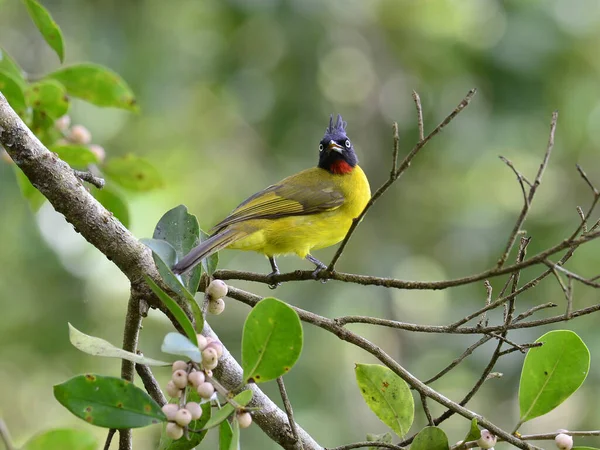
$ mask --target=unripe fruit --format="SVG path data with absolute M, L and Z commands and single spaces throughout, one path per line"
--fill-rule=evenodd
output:
M 106 154 L 105 150 L 102 146 L 95 144 L 93 144 L 89 146 L 89 150 L 98 158 L 99 162 L 103 162 L 105 160 Z
M 202 409 L 201 407 L 198 403 L 194 402 L 189 402 L 185 405 L 185 409 L 189 411 L 192 417 L 192 420 L 197 420 L 201 417 L 202 413 Z
M 168 437 L 174 440 L 176 440 L 180 439 L 183 435 L 183 430 L 180 426 L 175 423 L 171 422 L 169 422 L 166 426 L 166 433 Z
M 210 399 L 214 393 L 214 387 L 211 383 L 207 382 L 204 382 L 197 387 L 197 392 L 199 396 L 205 399 Z
M 224 281 L 220 280 L 213 280 L 206 289 L 206 293 L 210 299 L 218 299 L 226 296 L 228 292 L 228 287 Z
M 495 445 L 497 441 L 497 437 L 486 429 L 482 429 L 484 430 L 481 430 L 481 436 L 480 438 L 477 442 L 478 446 L 482 449 L 491 449 Z
M 571 450 L 573 446 L 573 440 L 572 436 L 563 433 L 559 433 L 555 438 L 555 442 L 557 446 L 560 450 Z
M 170 380 L 167 384 L 165 389 L 169 397 L 173 398 L 177 398 L 181 396 L 181 390 L 174 384 L 173 380 Z
M 237 418 L 240 428 L 247 428 L 251 425 L 252 421 L 252 418 L 249 412 L 244 412 L 237 415 Z
M 217 361 L 218 361 L 218 354 L 217 350 L 213 347 L 211 346 L 207 346 L 202 352 L 202 363 L 203 365 L 207 364 L 209 365 Z
M 206 337 L 201 334 L 197 334 L 198 347 L 200 350 L 201 351 L 205 349 L 208 344 L 208 341 Z
M 206 362 L 206 361 L 202 363 L 205 370 L 211 370 L 211 371 L 217 367 L 218 365 L 218 360 L 215 360 L 211 362 Z
M 217 354 L 217 358 L 219 359 L 222 357 L 223 353 L 223 346 L 221 342 L 217 341 L 212 341 L 208 346 L 208 348 L 213 348 L 216 350 Z
M 187 386 L 188 382 L 188 376 L 185 370 L 176 370 L 172 375 L 172 380 L 175 386 L 179 389 L 183 389 Z
M 215 300 L 210 300 L 208 304 L 208 312 L 214 315 L 219 315 L 224 311 L 225 307 L 225 303 L 223 299 L 222 298 L 218 298 Z
M 192 414 L 187 409 L 183 408 L 179 409 L 175 415 L 174 421 L 179 425 L 183 427 L 188 425 L 191 422 L 192 418 Z
M 63 133 L 67 131 L 70 125 L 71 121 L 70 116 L 66 115 L 64 115 L 56 120 L 54 124 L 56 129 L 57 129 Z
M 163 412 L 169 421 L 173 421 L 175 417 L 175 415 L 179 409 L 179 406 L 176 404 L 168 403 L 163 406 L 162 409 Z
M 71 129 L 68 138 L 72 143 L 86 145 L 91 142 L 91 134 L 87 128 L 82 125 L 74 125 Z
M 196 388 L 201 384 L 205 382 L 205 376 L 203 372 L 199 371 L 194 371 L 188 375 L 188 383 L 191 385 Z
M 188 366 L 186 362 L 181 360 L 177 360 L 179 361 L 175 361 L 172 366 L 172 372 L 174 372 L 178 370 L 182 370 L 186 371 Z

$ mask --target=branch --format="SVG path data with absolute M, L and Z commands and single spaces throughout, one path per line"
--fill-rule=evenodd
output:
M 146 390 L 153 399 L 162 407 L 168 402 L 164 395 L 149 366 L 135 363 L 135 368 L 138 375 L 141 379 L 143 383 Z
M 283 377 L 278 377 L 277 382 L 282 399 L 288 418 L 289 425 L 295 440 L 299 443 L 301 450 L 302 448 L 302 444 L 299 440 L 296 424 L 294 419 L 292 406 L 287 393 L 283 379 Z
M 99 189 L 101 189 L 104 187 L 105 183 L 104 179 L 96 176 L 90 171 L 85 171 L 73 170 L 76 177 L 93 185 Z
M 33 184 L 50 202 L 56 211 L 60 212 L 84 238 L 118 266 L 131 282 L 132 288 L 153 305 L 168 315 L 168 310 L 151 292 L 142 279 L 145 273 L 160 283 L 160 277 L 153 261 L 150 249 L 145 246 L 88 192 L 69 166 L 46 148 L 27 127 L 9 105 L 4 96 L 0 92 L 0 143 Z M 254 421 L 265 431 L 267 435 L 285 448 L 293 449 L 293 443 L 282 433 L 287 423 L 287 416 L 257 386 L 251 386 L 254 393 L 252 405 L 261 408 L 254 416 Z M 218 379 L 231 388 L 239 386 L 242 380 L 243 373 L 241 367 L 228 355 L 216 373 Z M 305 450 L 322 449 L 304 430 L 299 427 L 298 431 L 303 443 Z M 227 384 L 225 380 L 238 382 Z M 205 324 L 205 330 L 210 328 Z

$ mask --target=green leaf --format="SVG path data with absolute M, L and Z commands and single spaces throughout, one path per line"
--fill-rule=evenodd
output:
M 242 339 L 242 365 L 244 373 L 244 380 L 248 382 L 252 380 L 257 383 L 268 381 L 276 378 L 288 372 L 298 359 L 302 350 L 303 340 L 303 332 L 300 320 L 297 313 L 285 303 L 275 298 L 264 298 L 252 310 L 245 321 Z
M 119 378 L 90 374 L 76 376 L 61 384 L 54 386 L 54 396 L 58 401 L 76 416 L 93 425 L 108 428 L 136 428 L 163 422 L 167 420 L 159 405 L 145 392 L 128 381 Z
M 0 48 L 0 71 L 7 73 L 12 76 L 19 84 L 23 92 L 27 86 L 22 69 L 20 67 L 8 53 L 4 49 Z
M 58 80 L 65 86 L 69 95 L 83 99 L 98 106 L 111 107 L 115 107 L 133 111 L 138 111 L 138 109 L 135 98 L 131 90 L 127 84 L 118 74 L 107 68 L 99 65 L 88 63 L 78 64 L 64 67 L 48 75 L 48 77 Z
M 109 211 L 127 228 L 130 226 L 130 218 L 129 209 L 127 204 L 120 194 L 106 187 L 100 189 L 93 187 L 91 190 L 92 195 Z
M 23 88 L 16 77 L 12 74 L 4 70 L 0 69 L 0 90 L 7 100 L 10 105 L 19 116 L 23 116 L 27 107 Z
M 204 429 L 209 429 L 214 427 L 218 425 L 229 417 L 235 410 L 235 409 L 230 403 L 226 403 L 222 408 L 214 412 L 212 416 L 208 422 L 204 425 Z M 240 406 L 246 406 L 251 400 L 253 395 L 251 390 L 247 389 L 235 396 L 232 400 Z
M 470 429 L 466 436 L 463 440 L 463 442 L 475 441 L 479 440 L 481 436 L 481 432 L 478 426 L 477 418 L 473 418 L 471 422 Z
M 124 188 L 134 191 L 148 191 L 163 187 L 163 180 L 156 168 L 148 161 L 140 157 L 131 154 L 121 157 L 109 159 L 103 167 L 105 175 Z
M 410 447 L 411 450 L 449 450 L 449 445 L 448 440 L 443 430 L 437 427 L 425 427 L 418 433 Z
M 199 445 L 207 434 L 207 430 L 197 431 L 202 429 L 208 421 L 210 419 L 212 410 L 210 401 L 201 405 L 202 409 L 202 416 L 198 420 L 190 422 L 188 426 L 190 438 L 189 441 L 184 438 L 175 441 L 166 436 L 164 429 L 161 435 L 161 442 L 158 450 L 191 450 Z M 188 401 L 199 402 L 199 397 L 194 390 L 188 390 Z
M 218 265 L 219 257 L 217 251 L 208 257 L 203 259 L 201 264 L 203 269 L 207 274 L 211 277 L 216 270 Z M 201 242 L 206 240 L 211 236 L 202 230 L 200 230 L 200 238 Z
M 540 347 L 531 348 L 526 355 L 521 376 L 519 391 L 520 423 L 527 421 L 547 413 L 558 406 L 579 388 L 587 376 L 590 365 L 590 354 L 587 347 L 576 333 L 568 330 L 555 330 L 545 334 L 536 341 L 544 344 Z
M 220 423 L 219 428 L 219 450 L 229 450 L 232 441 L 233 435 L 233 430 L 230 424 L 226 419 Z
M 184 335 L 177 332 L 168 332 L 165 336 L 161 345 L 161 352 L 179 356 L 185 356 L 186 358 L 198 363 L 202 363 L 202 355 L 198 345 L 194 344 Z
M 388 368 L 381 365 L 372 364 L 356 364 L 355 369 L 356 379 L 362 395 L 370 409 L 376 414 L 378 418 L 393 430 L 400 437 L 404 436 L 412 425 L 414 417 L 414 402 L 408 384 Z
M 27 104 L 33 108 L 33 119 L 32 130 L 36 135 L 41 131 L 53 127 L 55 120 L 64 115 L 68 112 L 69 102 L 64 86 L 54 80 L 43 80 L 29 86 L 25 93 Z
M 167 294 L 150 278 L 146 275 L 143 275 L 147 283 L 152 290 L 167 307 L 171 313 L 180 325 L 189 339 L 194 345 L 198 346 L 197 336 L 192 323 L 182 308 Z
M 153 250 L 153 258 L 162 279 L 170 288 L 180 296 L 186 299 L 190 305 L 194 318 L 196 331 L 201 332 L 204 325 L 204 318 L 200 307 L 193 294 L 189 292 L 176 275 L 170 269 L 176 260 L 176 251 L 168 242 L 156 239 L 141 239 L 140 241 Z
M 60 158 L 71 166 L 77 168 L 85 168 L 91 164 L 95 164 L 99 163 L 98 156 L 86 146 L 73 144 L 63 144 L 61 145 L 56 145 L 49 147 L 50 151 L 56 153 Z
M 64 60 L 64 46 L 62 33 L 59 27 L 45 8 L 35 0 L 23 0 L 34 23 L 48 44 L 57 54 L 62 63 Z
M 176 255 L 178 261 L 200 243 L 199 237 L 200 231 L 197 218 L 193 215 L 188 213 L 187 209 L 184 205 L 180 205 L 165 213 L 156 225 L 153 235 L 154 239 L 166 241 L 175 249 Z M 186 274 L 181 275 L 184 285 L 191 293 L 195 294 L 198 290 L 202 270 L 200 266 L 197 266 Z M 171 268 L 176 261 L 168 261 L 163 258 L 164 262 Z
M 69 323 L 69 337 L 72 345 L 83 352 L 94 356 L 113 357 L 123 359 L 137 363 L 152 366 L 171 366 L 171 363 L 154 359 L 124 350 L 115 346 L 103 339 L 85 334 L 78 330 Z
M 96 450 L 98 445 L 97 441 L 93 434 L 88 431 L 73 429 L 54 429 L 39 434 L 31 438 L 21 450 L 56 450 L 60 449 L 79 450 Z
M 18 184 L 20 189 L 23 196 L 28 202 L 33 212 L 37 212 L 42 205 L 46 200 L 46 199 L 31 183 L 25 174 L 21 171 L 19 167 L 15 165 L 13 165 Z
M 237 418 L 234 418 L 232 425 L 232 432 L 231 441 L 230 441 L 228 450 L 239 450 L 240 430 L 239 424 Z

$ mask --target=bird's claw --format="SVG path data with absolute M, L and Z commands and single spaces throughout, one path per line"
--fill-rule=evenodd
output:
M 320 278 L 319 276 L 322 272 L 326 272 L 326 268 L 327 269 L 324 265 L 324 267 L 319 267 L 312 272 L 311 277 L 316 280 L 319 280 L 321 283 L 325 284 L 328 280 L 327 278 Z
M 271 281 L 268 285 L 269 289 L 273 290 L 277 288 L 277 287 L 281 285 L 281 283 L 273 280 L 274 277 L 280 274 L 280 273 L 277 269 L 266 276 L 271 279 Z

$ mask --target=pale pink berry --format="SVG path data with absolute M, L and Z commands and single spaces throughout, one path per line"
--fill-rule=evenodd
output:
M 203 372 L 199 371 L 193 371 L 195 372 L 191 372 L 188 376 L 188 383 L 192 386 L 196 388 L 201 384 L 205 382 L 205 376 Z
M 223 353 L 223 346 L 221 342 L 217 341 L 214 341 L 209 344 L 208 344 L 207 348 L 213 348 L 216 350 L 217 354 L 217 358 L 219 359 L 222 357 Z
M 179 409 L 175 415 L 174 421 L 179 425 L 183 427 L 188 425 L 191 422 L 192 418 L 192 414 L 187 409 L 183 408 Z
M 67 131 L 70 125 L 71 121 L 70 116 L 66 115 L 64 115 L 56 120 L 54 124 L 56 128 L 57 129 L 63 133 Z
M 183 428 L 181 427 L 177 424 L 173 422 L 169 422 L 166 426 L 166 433 L 168 437 L 174 440 L 176 440 L 180 439 L 183 435 Z
M 168 396 L 172 398 L 177 398 L 181 396 L 182 391 L 174 384 L 173 380 L 171 380 L 167 383 L 165 391 L 166 390 Z
M 175 415 L 179 409 L 179 406 L 176 404 L 168 403 L 163 406 L 162 409 L 163 412 L 169 421 L 173 421 L 175 417 Z
M 95 144 L 93 144 L 89 146 L 89 150 L 96 156 L 99 162 L 103 162 L 105 160 L 106 154 L 105 150 L 102 146 Z
M 211 314 L 215 315 L 219 315 L 224 311 L 225 307 L 225 303 L 223 299 L 222 298 L 218 298 L 215 300 L 210 300 L 208 304 L 208 312 Z
M 188 366 L 186 362 L 181 360 L 177 360 L 179 361 L 175 361 L 172 366 L 172 372 L 174 372 L 178 370 L 182 370 L 186 371 Z
M 71 129 L 69 134 L 68 139 L 75 144 L 79 144 L 86 145 L 90 143 L 92 138 L 91 134 L 87 128 L 82 125 L 74 125 Z
M 240 428 L 247 428 L 251 425 L 252 421 L 252 418 L 250 414 L 251 413 L 245 412 L 237 414 L 237 418 Z
M 228 287 L 224 281 L 216 279 L 212 281 L 206 289 L 206 293 L 210 299 L 218 299 L 226 296 L 228 292 Z
M 573 446 L 573 440 L 572 436 L 563 433 L 559 433 L 555 438 L 555 442 L 559 450 L 571 450 Z
M 208 344 L 208 341 L 206 337 L 201 334 L 197 334 L 198 347 L 200 351 L 204 350 Z
M 185 405 L 185 409 L 189 411 L 193 420 L 197 420 L 201 417 L 202 413 L 202 409 L 200 405 L 198 403 L 194 402 L 189 402 Z
M 188 382 L 188 376 L 186 371 L 184 370 L 176 370 L 172 375 L 172 380 L 175 386 L 179 389 L 183 389 L 187 386 Z
M 217 350 L 213 347 L 211 346 L 206 347 L 202 352 L 202 361 L 203 365 L 207 364 L 211 364 L 217 361 L 218 361 L 218 354 Z
M 482 449 L 491 449 L 495 445 L 497 441 L 497 437 L 489 431 L 485 429 L 484 429 L 482 430 L 481 431 L 481 436 L 479 440 L 477 442 L 478 446 Z
M 214 387 L 211 383 L 207 382 L 204 382 L 197 387 L 197 392 L 199 396 L 205 399 L 210 399 L 214 393 Z

